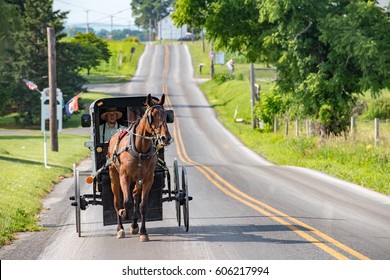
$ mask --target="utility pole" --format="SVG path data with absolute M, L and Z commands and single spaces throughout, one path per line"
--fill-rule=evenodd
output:
M 149 41 L 152 41 L 152 20 L 150 17 L 149 22 Z
M 155 19 L 156 33 L 154 38 L 155 40 L 157 35 L 157 38 L 160 38 L 160 32 L 158 23 L 159 19 L 159 15 L 158 13 L 156 20 Z
M 110 36 L 112 39 L 113 31 L 113 16 L 110 16 L 111 20 L 111 29 Z
M 58 151 L 58 136 L 57 113 L 57 94 L 56 71 L 56 49 L 55 35 L 54 28 L 48 26 L 47 30 L 48 42 L 48 64 L 49 88 L 49 92 L 50 100 L 49 98 L 50 116 L 50 127 L 51 143 L 51 147 L 52 151 Z
M 252 124 L 252 128 L 255 129 L 257 125 L 257 122 L 255 116 L 255 103 L 256 99 L 255 88 L 255 81 L 254 64 L 252 63 L 251 62 L 249 71 L 250 73 L 250 79 L 251 97 L 251 114 Z
M 87 19 L 86 24 L 86 33 L 89 33 L 89 19 L 88 14 L 89 16 L 89 10 L 85 10 L 86 14 L 86 21 Z
M 210 54 L 209 52 L 210 60 L 210 77 L 212 80 L 214 73 L 214 48 L 213 41 L 211 41 L 210 44 Z
M 202 50 L 204 54 L 205 52 L 205 46 L 204 33 L 204 29 L 202 26 L 202 34 L 201 32 L 202 36 Z

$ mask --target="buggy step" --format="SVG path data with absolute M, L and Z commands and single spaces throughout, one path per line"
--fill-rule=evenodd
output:
M 95 195 L 95 196 L 92 194 L 86 194 L 82 196 L 80 196 L 80 209 L 85 211 L 89 204 L 90 205 L 103 205 L 102 201 L 101 201 L 101 195 Z M 71 204 L 71 206 L 78 206 L 75 196 L 72 196 L 68 198 L 73 201 Z M 100 199 L 100 200 L 96 200 L 97 198 Z

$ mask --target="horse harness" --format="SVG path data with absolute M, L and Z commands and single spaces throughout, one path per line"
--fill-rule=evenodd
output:
M 150 169 L 151 160 L 149 163 L 148 171 L 143 178 L 142 175 L 142 160 L 146 160 L 152 158 L 158 151 L 155 141 L 157 139 L 160 137 L 160 125 L 157 132 L 157 134 L 152 127 L 152 121 L 151 110 L 154 108 L 162 108 L 162 105 L 153 105 L 148 108 L 146 113 L 147 115 L 147 120 L 149 127 L 152 132 L 152 136 L 146 136 L 135 133 L 135 129 L 141 120 L 130 123 L 129 127 L 121 131 L 121 133 L 117 139 L 113 153 L 112 157 L 111 159 L 107 158 L 107 162 L 103 168 L 105 168 L 113 164 L 119 173 L 119 167 L 115 164 L 116 158 L 120 162 L 118 155 L 126 151 L 130 153 L 133 157 L 138 158 L 138 176 L 137 183 L 141 186 L 144 180 Z M 135 137 L 140 137 L 151 141 L 151 145 L 149 150 L 145 153 L 141 153 L 135 150 Z M 119 144 L 126 135 L 128 135 L 128 140 L 127 145 L 123 147 L 118 151 Z

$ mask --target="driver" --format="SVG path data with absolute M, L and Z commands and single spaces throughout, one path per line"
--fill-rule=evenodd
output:
M 111 138 L 118 130 L 119 129 L 126 129 L 126 127 L 119 124 L 117 121 L 118 120 L 122 117 L 122 112 L 118 111 L 116 107 L 110 107 L 101 115 L 101 119 L 105 122 L 99 126 L 99 130 L 100 140 L 101 143 L 108 142 Z

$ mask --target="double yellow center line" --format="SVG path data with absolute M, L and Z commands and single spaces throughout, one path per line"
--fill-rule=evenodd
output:
M 262 202 L 244 193 L 228 182 L 207 166 L 193 161 L 188 155 L 186 151 L 180 130 L 180 119 L 175 117 L 175 122 L 173 128 L 173 135 L 176 144 L 178 157 L 183 162 L 193 166 L 209 180 L 215 186 L 227 195 L 255 210 L 265 216 L 288 228 L 303 238 L 332 256 L 336 259 L 343 260 L 348 260 L 352 257 L 363 260 L 368 260 L 369 258 L 336 240 L 322 232 Z M 169 61 L 169 47 L 165 45 L 165 64 L 163 74 L 163 92 L 168 96 L 168 85 Z M 172 106 L 171 99 L 167 96 L 167 105 Z

